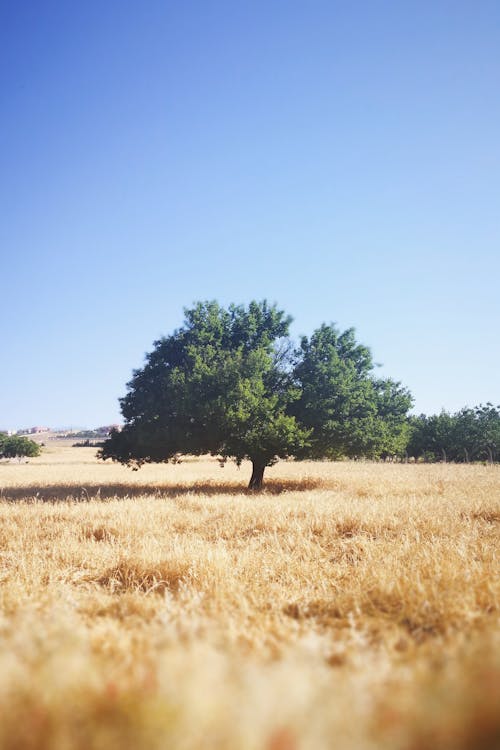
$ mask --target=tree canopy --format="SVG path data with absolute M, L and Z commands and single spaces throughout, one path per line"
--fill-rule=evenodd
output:
M 33 457 L 40 455 L 41 450 L 39 445 L 34 441 L 22 436 L 10 436 L 5 433 L 0 433 L 0 458 Z
M 362 456 L 373 457 L 397 454 L 404 450 L 408 430 L 406 415 L 412 403 L 410 392 L 390 379 L 378 379 L 373 376 L 374 367 L 370 349 L 356 342 L 354 329 L 350 328 L 342 333 L 331 325 L 322 325 L 310 338 L 302 337 L 295 368 L 295 377 L 300 390 L 300 395 L 296 402 L 291 404 L 291 411 L 302 424 L 310 430 L 310 440 L 304 456 L 336 458 Z
M 226 309 L 214 302 L 200 302 L 186 311 L 184 325 L 172 334 L 155 342 L 143 368 L 134 371 L 127 393 L 120 401 L 125 424 L 122 430 L 113 432 L 98 455 L 138 468 L 145 462 L 167 461 L 178 455 L 211 453 L 224 461 L 230 457 L 239 464 L 245 458 L 254 464 L 249 488 L 260 489 L 265 468 L 280 458 L 303 457 L 375 456 L 400 450 L 406 430 L 406 414 L 411 404 L 410 393 L 394 381 L 374 378 L 371 354 L 367 348 L 356 343 L 353 329 L 339 333 L 334 326 L 322 326 L 295 349 L 288 338 L 291 317 L 267 302 L 251 302 L 248 307 L 231 305 Z

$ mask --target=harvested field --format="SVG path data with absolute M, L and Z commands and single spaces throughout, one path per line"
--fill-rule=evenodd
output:
M 214 749 L 221 750 L 386 750 L 467 750 L 500 748 L 500 582 L 499 578 L 500 472 L 499 466 L 411 465 L 360 463 L 281 462 L 266 472 L 267 491 L 256 495 L 246 493 L 249 466 L 219 468 L 216 459 L 186 459 L 177 465 L 146 466 L 138 472 L 95 460 L 95 449 L 53 447 L 25 465 L 0 464 L 0 706 L 0 747 L 12 750 Z

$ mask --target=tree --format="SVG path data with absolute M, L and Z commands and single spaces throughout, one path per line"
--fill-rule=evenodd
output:
M 408 436 L 407 413 L 413 402 L 410 393 L 398 383 L 388 379 L 378 379 L 373 376 L 374 367 L 370 350 L 356 342 L 353 328 L 340 333 L 334 325 L 323 325 L 309 338 L 303 337 L 296 355 L 297 359 L 294 374 L 300 390 L 300 396 L 290 409 L 301 424 L 311 430 L 310 444 L 305 454 L 318 458 L 325 457 L 333 458 L 366 456 L 372 458 L 400 454 L 404 451 Z
M 397 452 L 404 440 L 405 418 L 411 399 L 407 391 L 392 381 L 374 379 L 370 350 L 357 344 L 352 329 L 340 335 L 333 327 L 323 326 L 309 341 L 303 338 L 300 350 L 294 351 L 287 339 L 291 318 L 266 301 L 224 309 L 215 302 L 197 303 L 193 309 L 185 310 L 185 324 L 172 334 L 157 341 L 143 368 L 135 371 L 126 394 L 120 401 L 125 423 L 123 430 L 112 432 L 98 455 L 138 468 L 145 462 L 167 461 L 179 454 L 212 454 L 224 461 L 232 457 L 239 465 L 244 458 L 253 462 L 249 489 L 261 489 L 266 467 L 285 457 L 337 457 L 343 455 L 380 455 L 382 451 Z
M 489 402 L 485 405 L 480 405 L 474 409 L 475 413 L 477 426 L 477 439 L 478 447 L 482 454 L 486 454 L 488 461 L 493 463 L 497 455 L 498 449 L 500 449 L 500 406 L 496 407 Z
M 114 431 L 99 453 L 101 458 L 111 458 L 137 468 L 145 462 L 169 460 L 179 453 L 201 454 L 206 453 L 236 460 L 239 465 L 243 459 L 250 459 L 253 467 L 249 488 L 258 490 L 262 485 L 264 470 L 278 459 L 294 455 L 307 442 L 307 433 L 287 411 L 289 404 L 299 396 L 278 345 L 288 333 L 290 318 L 274 306 L 253 302 L 247 307 L 231 305 L 226 311 L 215 302 L 206 302 L 185 311 L 185 325 L 170 336 L 158 340 L 143 369 L 135 371 L 120 406 L 126 423 L 121 432 Z
M 0 458 L 6 458 L 35 457 L 39 455 L 41 451 L 40 447 L 36 442 L 21 436 L 10 436 L 4 433 L 0 433 Z
M 480 440 L 479 433 L 479 427 L 475 410 L 465 407 L 453 416 L 455 421 L 454 430 L 454 444 L 455 449 L 454 453 L 453 460 L 466 463 L 477 458 L 477 454 Z
M 427 460 L 447 462 L 449 460 L 463 460 L 458 458 L 461 448 L 457 446 L 458 434 L 457 417 L 443 410 L 439 414 L 430 416 L 422 415 L 411 419 L 411 435 L 408 447 L 408 451 L 417 458 L 422 456 Z

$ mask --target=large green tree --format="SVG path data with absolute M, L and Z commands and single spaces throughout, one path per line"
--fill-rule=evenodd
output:
M 236 460 L 248 459 L 254 464 L 249 488 L 261 488 L 265 468 L 281 458 L 296 454 L 307 442 L 307 433 L 288 412 L 289 405 L 299 395 L 279 344 L 288 334 L 290 318 L 271 304 L 253 302 L 247 307 L 232 305 L 225 310 L 215 302 L 207 302 L 185 311 L 185 324 L 170 336 L 157 341 L 143 368 L 135 372 L 128 386 L 128 394 L 120 401 L 125 423 L 123 430 L 112 434 L 100 452 L 101 458 L 112 458 L 137 468 L 144 462 L 166 461 L 180 453 L 201 454 L 206 453 Z
M 392 381 L 374 378 L 370 350 L 356 343 L 352 329 L 340 334 L 331 326 L 323 326 L 309 339 L 303 338 L 300 349 L 294 351 L 287 339 L 291 320 L 283 311 L 265 302 L 251 302 L 248 307 L 232 305 L 225 309 L 214 302 L 199 303 L 185 312 L 184 325 L 172 334 L 157 341 L 143 368 L 135 371 L 120 405 L 125 422 L 123 430 L 113 432 L 100 451 L 100 458 L 110 458 L 137 468 L 146 462 L 168 461 L 177 455 L 210 453 L 223 459 L 250 460 L 253 466 L 249 488 L 261 488 L 265 469 L 281 457 L 305 457 L 375 456 L 401 451 L 405 439 L 406 413 L 412 401 L 408 392 Z

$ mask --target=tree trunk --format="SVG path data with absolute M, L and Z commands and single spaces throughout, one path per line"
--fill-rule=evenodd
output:
M 261 490 L 263 483 L 263 477 L 265 468 L 265 464 L 261 463 L 257 461 L 252 461 L 252 473 L 250 481 L 247 489 L 254 490 Z
M 467 448 L 464 448 L 465 459 L 466 463 L 469 463 L 469 453 Z
M 441 448 L 443 463 L 445 463 L 447 462 L 447 458 L 445 449 L 443 448 Z

